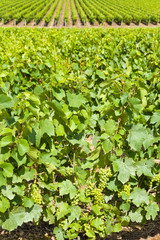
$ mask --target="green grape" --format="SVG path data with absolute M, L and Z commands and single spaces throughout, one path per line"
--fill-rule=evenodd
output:
M 87 196 L 88 196 L 92 195 L 92 191 L 94 188 L 94 182 L 93 184 L 90 180 L 88 184 L 88 185 L 85 191 L 86 195 Z
M 149 188 L 152 188 L 153 183 L 153 179 L 152 178 L 149 184 Z
M 98 174 L 99 178 L 99 183 L 98 188 L 104 190 L 106 186 L 106 184 L 109 180 L 109 177 L 113 176 L 112 175 L 111 169 L 109 168 L 104 168 L 106 169 L 102 168 L 99 170 L 99 176 Z
M 123 190 L 129 197 L 130 195 L 130 189 L 131 191 L 130 187 L 130 183 L 128 183 L 124 185 L 124 190 Z
M 123 188 L 119 189 L 118 192 L 118 196 L 119 198 L 122 197 L 122 193 L 126 193 L 129 197 L 130 195 L 130 191 L 131 191 L 130 187 L 130 183 L 128 183 L 124 185 Z
M 156 174 L 152 179 L 150 185 L 151 188 L 154 181 L 155 182 L 156 182 L 157 185 L 160 185 L 160 173 Z
M 99 205 L 104 203 L 104 197 L 102 193 L 102 189 L 96 188 L 92 190 L 92 195 L 94 199 L 94 203 Z
M 86 233 L 90 228 L 90 225 L 88 224 L 84 224 L 84 229 Z
M 72 199 L 72 204 L 73 206 L 78 205 L 79 201 L 79 194 L 76 194 L 73 200 Z
M 67 177 L 71 177 L 73 174 L 73 168 L 71 167 L 67 167 L 65 168 L 65 172 L 64 176 Z
M 36 183 L 34 183 L 33 185 L 32 183 L 31 190 L 31 196 L 33 197 L 34 201 L 34 203 L 39 204 L 43 203 L 42 202 L 42 198 L 39 187 L 38 187 Z

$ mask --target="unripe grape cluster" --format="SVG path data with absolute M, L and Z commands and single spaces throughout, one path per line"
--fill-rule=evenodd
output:
M 73 206 L 78 205 L 79 201 L 79 194 L 76 194 L 73 200 L 72 199 L 72 204 Z
M 129 197 L 130 195 L 131 188 L 130 183 L 128 183 L 124 185 L 124 190 L 123 190 Z
M 35 182 L 33 185 L 32 183 L 31 190 L 31 197 L 33 197 L 34 201 L 34 203 L 39 204 L 43 203 L 42 202 L 42 198 L 40 190 L 37 184 Z
M 104 203 L 104 197 L 102 193 L 102 189 L 96 188 L 92 190 L 92 195 L 94 199 L 94 203 L 100 205 Z
M 94 188 L 94 182 L 93 184 L 90 180 L 88 184 L 88 185 L 85 191 L 86 195 L 87 196 L 88 196 L 92 195 L 92 191 Z
M 104 190 L 106 186 L 106 184 L 109 180 L 109 179 L 112 175 L 111 169 L 109 168 L 104 168 L 106 169 L 102 168 L 100 169 L 99 170 L 99 176 L 98 174 L 99 179 L 99 183 L 98 188 Z
M 155 175 L 152 179 L 150 183 L 150 187 L 152 187 L 153 182 L 156 182 L 157 185 L 160 185 L 160 173 L 159 173 Z
M 131 188 L 130 183 L 128 183 L 124 185 L 122 189 L 120 189 L 118 193 L 118 197 L 121 197 L 123 192 L 127 194 L 129 196 L 130 196 Z
M 104 203 L 104 197 L 102 192 L 103 190 L 99 188 L 95 188 L 94 182 L 93 184 L 90 180 L 89 182 L 85 192 L 86 194 L 86 196 L 92 196 L 93 198 L 94 204 L 99 204 L 99 205 Z
M 65 168 L 65 172 L 64 176 L 67 177 L 71 177 L 73 174 L 73 168 L 71 167 L 67 167 Z

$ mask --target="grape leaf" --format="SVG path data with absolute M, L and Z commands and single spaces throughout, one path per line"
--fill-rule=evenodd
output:
M 145 189 L 141 189 L 137 187 L 135 187 L 133 191 L 131 193 L 131 198 L 133 203 L 138 207 L 142 204 L 145 203 L 145 204 L 149 204 L 149 197 Z
M 26 153 L 29 152 L 30 148 L 28 143 L 26 139 L 19 139 L 18 142 L 18 151 L 20 155 L 21 156 L 22 156 Z
M 133 125 L 130 131 L 129 132 L 128 138 L 127 139 L 130 145 L 134 150 L 139 151 L 141 150 L 142 145 L 144 141 L 147 137 L 147 132 L 145 126 L 144 128 L 142 124 L 136 124 L 138 125 Z
M 78 94 L 67 92 L 67 97 L 69 104 L 70 107 L 74 107 L 79 108 L 81 105 L 86 103 L 86 100 L 82 94 Z
M 155 219 L 159 210 L 159 208 L 157 204 L 155 203 L 150 203 L 149 205 L 145 207 L 146 211 L 147 211 L 146 215 L 146 219 L 149 220 L 152 218 L 152 220 L 156 220 Z
M 75 186 L 73 186 L 72 182 L 69 180 L 65 180 L 67 181 L 63 181 L 60 185 L 60 194 L 61 196 L 69 194 L 71 199 L 73 199 L 77 192 L 77 190 Z

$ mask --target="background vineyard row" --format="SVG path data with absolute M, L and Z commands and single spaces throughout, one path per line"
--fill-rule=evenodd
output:
M 80 0 L 28 0 L 30 1 L 22 0 L 6 1 L 2 0 L 0 4 L 0 20 L 1 22 L 0 26 L 8 25 L 29 26 L 46 26 L 51 27 L 56 26 L 60 27 L 65 26 L 83 26 L 98 26 L 101 24 L 105 26 L 115 24 L 120 25 L 124 24 L 126 25 L 137 24 L 135 25 L 143 24 L 147 25 L 151 23 L 156 25 L 160 23 L 160 0 L 154 0 L 151 2 L 148 0 L 135 0 L 134 2 L 130 0 L 129 1 L 123 0 Z

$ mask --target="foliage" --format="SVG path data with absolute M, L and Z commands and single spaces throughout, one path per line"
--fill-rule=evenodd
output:
M 1 0 L 0 5 L 0 19 L 3 23 L 7 23 L 12 20 L 14 20 L 15 25 L 24 19 L 26 25 L 33 19 L 37 25 L 43 18 L 45 21 L 45 25 L 52 24 L 51 19 L 54 19 L 55 24 L 57 24 L 59 17 L 62 16 L 65 25 L 68 21 L 69 11 L 71 11 L 72 23 L 75 24 L 77 20 L 77 11 L 82 24 L 85 24 L 86 20 L 88 19 L 92 25 L 96 20 L 100 23 L 107 22 L 108 24 L 112 24 L 114 20 L 119 25 L 123 22 L 129 25 L 132 21 L 133 22 L 138 25 L 141 21 L 144 24 L 149 24 L 150 22 L 153 24 L 157 24 L 160 22 L 159 15 L 160 4 L 159 0 L 133 0 L 93 0 L 66 0 L 66 3 L 63 4 L 64 1 L 58 0 L 18 0 L 20 1 L 14 0 Z M 66 4 L 65 5 L 65 12 L 63 17 L 62 5 Z
M 160 38 L 158 29 L 147 30 L 141 29 L 112 29 L 108 31 L 101 29 L 71 29 L 65 30 L 0 28 L 0 41 L 1 45 L 0 58 L 0 190 L 0 227 L 12 231 L 25 222 L 33 221 L 37 224 L 40 219 L 54 225 L 54 233 L 57 239 L 74 239 L 79 235 L 84 234 L 90 239 L 95 239 L 97 235 L 104 237 L 120 230 L 130 222 L 145 223 L 146 220 L 155 219 L 159 210 L 158 204 L 160 196 L 160 166 L 153 161 L 160 158 L 160 126 L 159 95 L 160 85 L 159 81 L 160 71 Z

